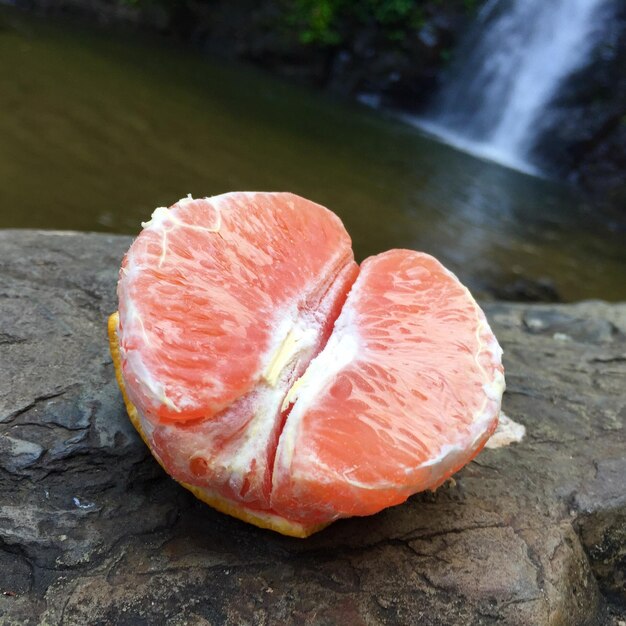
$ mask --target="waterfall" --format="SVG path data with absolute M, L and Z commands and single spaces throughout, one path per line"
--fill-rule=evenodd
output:
M 452 65 L 429 115 L 411 121 L 428 132 L 465 151 L 529 173 L 539 173 L 533 164 L 531 151 L 539 133 L 550 113 L 549 107 L 564 79 L 585 63 L 602 34 L 602 25 L 607 18 L 608 0 L 489 0 L 481 9 L 475 24 L 457 50 L 456 61 Z

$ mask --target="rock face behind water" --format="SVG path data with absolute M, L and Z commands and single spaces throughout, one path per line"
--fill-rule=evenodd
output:
M 508 386 L 503 410 L 529 430 L 523 443 L 484 452 L 436 493 L 418 494 L 402 505 L 372 517 L 340 521 L 306 541 L 288 538 L 252 527 L 209 509 L 164 474 L 128 423 L 107 349 L 106 316 L 115 309 L 115 282 L 121 257 L 131 240 L 127 237 L 0 230 L 0 623 L 7 624 L 379 624 L 469 625 L 474 624 L 558 625 L 617 624 L 625 618 L 626 512 L 626 396 L 626 306 L 589 303 L 574 305 L 489 305 L 487 312 L 504 347 Z
M 586 63 L 564 81 L 550 106 L 549 123 L 540 122 L 541 131 L 536 146 L 535 159 L 550 173 L 573 181 L 585 188 L 613 200 L 614 204 L 623 209 L 626 197 L 626 3 L 616 0 L 605 0 L 603 7 L 606 14 L 600 21 L 603 25 L 604 35 L 595 47 Z

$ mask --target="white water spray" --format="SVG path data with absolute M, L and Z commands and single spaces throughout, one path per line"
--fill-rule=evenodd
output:
M 531 160 L 530 152 L 539 132 L 550 114 L 549 107 L 563 81 L 574 71 L 583 65 L 601 36 L 608 0 L 489 0 L 482 9 L 474 27 L 459 48 L 458 61 L 453 67 L 429 117 L 411 121 L 446 142 L 468 152 L 529 173 L 538 173 Z

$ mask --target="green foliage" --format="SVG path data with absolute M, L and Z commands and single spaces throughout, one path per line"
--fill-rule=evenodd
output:
M 322 47 L 333 47 L 351 40 L 361 29 L 374 27 L 393 45 L 401 42 L 424 26 L 433 12 L 441 12 L 444 7 L 457 11 L 472 13 L 479 7 L 484 0 L 264 0 L 260 3 L 248 2 L 252 5 L 258 4 L 272 7 L 274 15 L 278 14 L 276 21 L 267 23 L 268 28 L 279 32 L 286 27 L 296 33 L 301 43 L 316 45 Z M 119 4 L 141 8 L 158 5 L 170 15 L 185 7 L 193 16 L 204 5 L 213 4 L 217 0 L 113 0 Z
M 452 53 L 451 49 L 447 48 L 444 48 L 440 51 L 439 56 L 443 63 L 449 63 L 452 57 Z
M 467 12 L 473 12 L 477 10 L 480 4 L 480 0 L 464 0 L 463 3 L 464 7 Z
M 378 25 L 389 40 L 400 41 L 410 29 L 419 28 L 424 22 L 424 6 L 429 3 L 424 0 L 292 0 L 285 3 L 286 16 L 290 24 L 298 29 L 300 39 L 302 43 L 326 46 L 336 45 L 344 39 L 346 30 L 370 24 Z
M 295 0 L 287 15 L 290 22 L 300 28 L 299 37 L 303 44 L 318 43 L 324 45 L 333 45 L 339 43 L 341 37 L 336 28 L 337 17 L 341 4 L 346 4 L 340 0 Z

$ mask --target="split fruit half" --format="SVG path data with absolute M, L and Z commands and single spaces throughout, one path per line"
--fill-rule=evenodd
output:
M 111 350 L 131 420 L 164 469 L 198 497 L 219 510 L 259 526 L 303 538 L 341 517 L 368 515 L 404 501 L 413 493 L 437 487 L 478 453 L 496 427 L 504 384 L 501 351 L 483 313 L 465 287 L 432 256 L 408 250 L 392 250 L 355 264 L 350 239 L 339 218 L 326 208 L 289 193 L 232 193 L 205 199 L 183 199 L 170 208 L 157 208 L 124 258 L 118 283 L 119 309 L 109 320 Z

